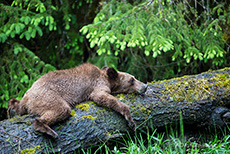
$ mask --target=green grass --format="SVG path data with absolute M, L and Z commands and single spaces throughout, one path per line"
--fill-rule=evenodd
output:
M 201 136 L 197 138 L 193 141 L 186 136 L 182 118 L 181 115 L 180 121 L 179 128 L 171 128 L 166 131 L 162 133 L 158 132 L 153 128 L 148 129 L 145 131 L 140 132 L 136 132 L 134 136 L 129 134 L 120 141 L 114 141 L 114 146 L 107 147 L 107 144 L 104 144 L 95 151 L 87 151 L 81 150 L 85 153 L 89 154 L 93 153 L 120 154 L 188 154 L 186 153 L 193 154 L 197 154 L 201 153 L 210 154 L 230 154 L 230 138 L 229 131 L 230 133 L 230 128 L 228 127 L 223 130 L 219 129 L 215 129 L 205 130 L 197 136 Z
M 133 137 L 128 136 L 128 138 L 124 139 L 122 144 L 120 145 L 116 145 L 110 148 L 105 144 L 99 147 L 96 151 L 88 150 L 81 150 L 86 154 L 96 153 L 111 154 L 188 154 L 186 153 L 193 154 L 205 153 L 210 154 L 229 154 L 230 152 L 230 135 L 225 135 L 222 139 L 218 139 L 217 135 L 214 139 L 207 142 L 201 143 L 194 141 L 193 142 L 189 141 L 183 141 L 182 136 L 178 137 L 174 136 L 174 134 L 169 134 L 169 136 L 165 135 L 164 133 L 160 133 L 160 134 L 155 131 L 150 134 L 147 130 L 147 134 L 137 134 Z
M 222 132 L 219 134 L 213 134 L 210 138 L 210 134 L 208 131 L 209 140 L 203 139 L 201 137 L 200 141 L 191 141 L 184 136 L 181 132 L 185 131 L 180 129 L 180 133 L 175 133 L 175 130 L 168 134 L 164 133 L 158 133 L 156 130 L 152 132 L 148 130 L 144 133 L 136 133 L 133 138 L 129 134 L 120 141 L 114 141 L 114 146 L 110 146 L 109 148 L 107 144 L 101 145 L 96 151 L 92 150 L 81 150 L 86 154 L 98 153 L 107 154 L 188 154 L 186 153 L 193 154 L 197 154 L 201 153 L 210 154 L 230 154 L 230 136 L 226 132 L 230 131 L 228 127 L 227 130 Z

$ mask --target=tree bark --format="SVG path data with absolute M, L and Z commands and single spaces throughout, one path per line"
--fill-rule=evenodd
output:
M 163 81 L 148 83 L 149 87 L 144 95 L 140 95 L 128 94 L 129 95 L 117 94 L 117 99 L 129 105 L 132 116 L 137 125 L 137 132 L 147 127 L 158 128 L 165 127 L 165 125 L 174 125 L 180 121 L 180 116 L 181 114 L 184 125 L 203 126 L 214 126 L 222 127 L 230 122 L 230 67 L 216 71 L 211 71 L 196 75 L 190 76 L 186 76 Z M 82 148 L 87 148 L 106 141 L 112 138 L 116 139 L 129 131 L 131 132 L 124 118 L 119 114 L 109 109 L 97 106 L 94 102 L 83 102 L 75 107 L 72 111 L 70 118 L 60 123 L 56 124 L 52 127 L 59 135 L 59 139 L 54 139 L 41 133 L 33 131 L 32 123 L 36 117 L 35 115 L 16 116 L 12 119 L 6 120 L 0 122 L 0 151 L 3 153 L 13 153 L 29 151 L 35 151 L 39 153 L 50 151 L 51 152 L 69 153 L 80 150 Z

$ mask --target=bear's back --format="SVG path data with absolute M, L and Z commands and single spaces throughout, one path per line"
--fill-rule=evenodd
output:
M 48 99 L 45 97 L 49 97 L 49 95 L 56 95 L 60 96 L 66 101 L 70 104 L 75 103 L 73 104 L 79 103 L 84 100 L 87 99 L 90 94 L 93 90 L 99 80 L 106 80 L 101 78 L 103 78 L 102 71 L 97 67 L 91 64 L 86 63 L 88 64 L 83 64 L 77 67 L 69 69 L 53 71 L 46 74 L 39 78 L 26 93 L 25 95 L 28 97 L 40 99 Z

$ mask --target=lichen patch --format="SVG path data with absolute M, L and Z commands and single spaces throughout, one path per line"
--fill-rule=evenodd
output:
M 80 111 L 84 111 L 88 112 L 90 107 L 90 104 L 86 103 L 82 103 L 75 106 L 75 108 L 82 110 Z

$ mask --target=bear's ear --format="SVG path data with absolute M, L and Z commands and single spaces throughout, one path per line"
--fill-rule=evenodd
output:
M 118 77 L 118 72 L 113 68 L 111 67 L 107 68 L 109 67 L 106 68 L 107 74 L 110 80 L 116 80 Z
M 105 65 L 102 69 L 102 70 L 106 70 L 107 72 L 108 68 L 107 65 L 106 67 Z

